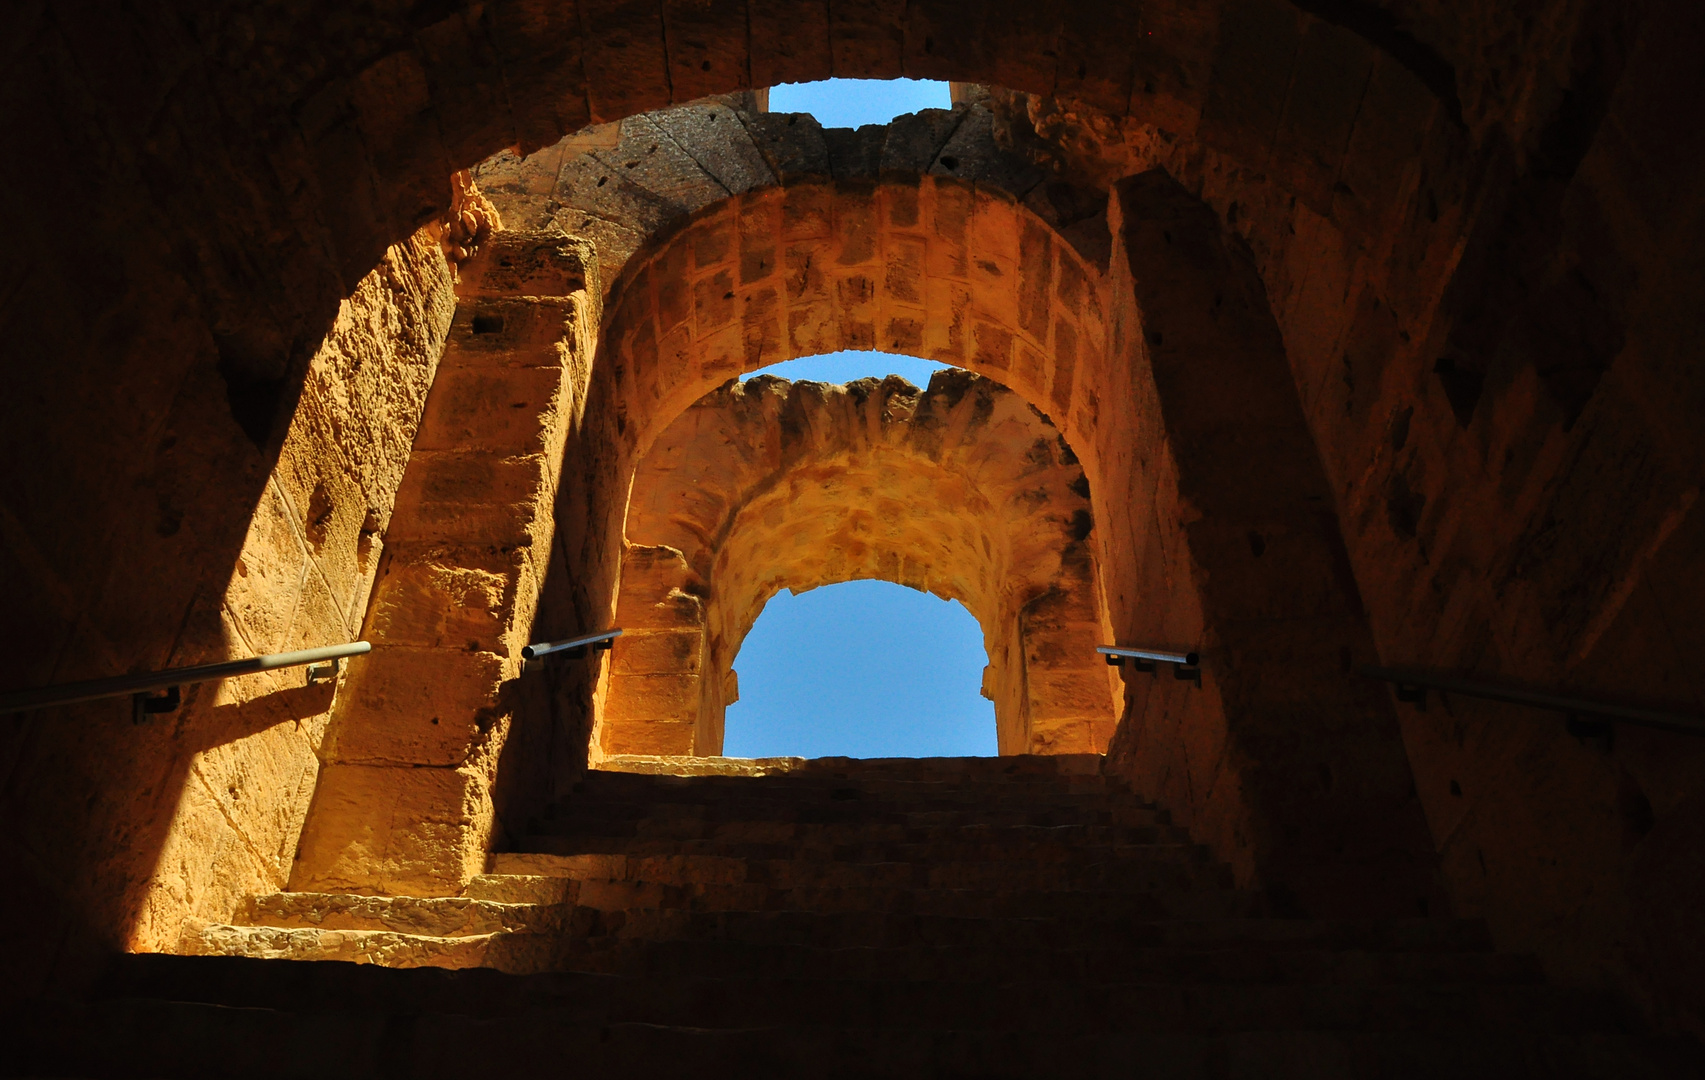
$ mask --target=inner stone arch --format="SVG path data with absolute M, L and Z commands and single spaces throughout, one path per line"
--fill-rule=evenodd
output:
M 628 258 L 606 297 L 599 361 L 590 373 L 582 438 L 591 466 L 559 500 L 559 520 L 584 521 L 591 564 L 578 585 L 594 618 L 614 618 L 623 519 L 634 472 L 659 433 L 694 402 L 728 379 L 784 360 L 841 350 L 900 351 L 996 378 L 1048 417 L 1079 456 L 1092 493 L 1097 485 L 1095 446 L 1106 351 L 1103 274 L 1046 223 L 1000 188 L 945 177 L 885 175 L 883 179 L 806 179 L 759 189 L 723 200 L 669 226 L 657 241 Z
M 732 381 L 696 403 L 659 436 L 640 465 L 632 487 L 617 620 L 624 628 L 594 736 L 594 757 L 634 754 L 720 754 L 726 706 L 734 700 L 733 660 L 767 601 L 783 588 L 797 592 L 849 580 L 883 579 L 960 601 L 981 625 L 989 661 L 982 692 L 995 703 L 999 750 L 1004 754 L 1104 752 L 1115 721 L 1115 686 L 1093 651 L 1106 626 L 1099 607 L 1088 486 L 1076 457 L 1052 425 L 1007 388 L 967 371 L 939 371 L 924 392 L 897 377 L 835 386 L 760 376 L 744 384 Z

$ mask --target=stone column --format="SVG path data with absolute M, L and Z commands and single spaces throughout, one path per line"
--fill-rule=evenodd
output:
M 522 678 L 521 649 L 529 638 L 554 536 L 553 510 L 566 439 L 582 398 L 597 333 L 596 273 L 589 244 L 552 232 L 495 233 L 478 258 L 466 265 L 452 330 L 405 473 L 364 633 L 375 649 L 353 663 L 321 753 L 322 769 L 291 879 L 292 889 L 429 896 L 454 894 L 483 867 L 498 813 L 493 794 L 498 759 L 512 728 L 526 716 L 539 723 L 548 710 L 540 677 Z
M 627 550 L 623 564 L 617 619 L 625 634 L 617 641 L 605 705 L 596 738 L 597 756 L 626 754 L 685 755 L 720 751 L 720 746 L 704 747 L 698 735 L 705 688 L 701 683 L 706 664 L 704 590 L 681 551 L 669 546 L 633 546 Z

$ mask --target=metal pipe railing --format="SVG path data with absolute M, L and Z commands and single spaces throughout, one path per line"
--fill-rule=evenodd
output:
M 1607 731 L 1589 730 L 1575 723 L 1574 717 L 1593 717 L 1696 735 L 1705 735 L 1705 717 L 1583 697 L 1509 684 L 1468 679 L 1453 675 L 1419 669 L 1364 666 L 1358 670 L 1366 677 L 1394 684 L 1398 700 L 1413 704 L 1420 710 L 1425 710 L 1427 690 L 1431 690 L 1561 712 L 1571 718 L 1571 730 L 1584 735 L 1605 735 Z
M 140 712 L 164 712 L 176 707 L 181 686 L 264 671 L 309 665 L 308 681 L 309 685 L 335 674 L 340 659 L 367 653 L 371 650 L 370 642 L 359 641 L 351 643 L 196 666 L 55 685 L 0 695 L 0 714 L 123 696 L 137 696 Z M 148 699 L 142 696 L 159 689 L 171 691 L 165 699 Z M 330 674 L 322 674 L 325 662 L 332 664 Z M 144 707 L 156 703 L 165 707 Z
M 570 659 L 585 655 L 588 646 L 601 651 L 606 651 L 612 648 L 614 638 L 622 635 L 623 631 L 619 628 L 557 642 L 528 644 L 521 651 L 524 659 L 532 660 L 559 653 L 566 653 Z
M 1175 678 L 1181 681 L 1193 681 L 1197 686 L 1201 685 L 1200 654 L 1194 651 L 1182 652 L 1142 647 L 1110 646 L 1097 646 L 1097 652 L 1104 655 L 1109 666 L 1123 666 L 1127 660 L 1132 661 L 1137 671 L 1155 673 L 1159 663 L 1172 663 Z

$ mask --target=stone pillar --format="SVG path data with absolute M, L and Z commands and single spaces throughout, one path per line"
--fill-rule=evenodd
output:
M 1102 633 L 1096 609 L 1092 564 L 1087 551 L 1080 543 L 1067 553 L 1058 587 L 1026 604 L 1019 615 L 1029 738 L 1024 752 L 1034 754 L 1105 753 L 1117 722 L 1111 711 L 1106 663 L 1095 650 Z
M 631 546 L 623 561 L 617 620 L 625 632 L 616 644 L 608 691 L 596 740 L 596 754 L 688 755 L 720 752 L 720 727 L 713 747 L 700 737 L 701 708 L 707 688 L 700 684 L 706 669 L 704 588 L 680 551 L 668 546 Z
M 500 751 L 520 717 L 548 714 L 540 678 L 521 679 L 521 649 L 528 639 L 554 536 L 553 509 L 566 440 L 584 390 L 595 340 L 598 302 L 590 246 L 555 232 L 494 234 L 480 257 L 466 265 L 454 323 L 405 472 L 364 632 L 375 650 L 353 662 L 320 755 L 324 763 L 291 879 L 292 889 L 450 896 L 483 867 L 498 812 L 492 796 Z

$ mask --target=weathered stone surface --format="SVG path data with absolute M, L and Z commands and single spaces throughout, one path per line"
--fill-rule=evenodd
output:
M 545 690 L 522 681 L 521 647 L 529 642 L 555 539 L 555 514 L 561 460 L 588 369 L 586 320 L 595 320 L 599 305 L 580 299 L 600 282 L 588 244 L 551 231 L 498 233 L 465 268 L 462 309 L 446 353 L 445 374 L 433 387 L 398 496 L 387 562 L 367 623 L 376 651 L 355 662 L 320 754 L 330 769 L 315 799 L 290 881 L 301 889 L 453 892 L 476 871 L 512 787 L 529 794 L 528 784 L 500 786 L 498 766 L 510 744 L 528 754 L 554 724 Z
M 1355 579 L 1381 658 L 1625 694 L 1629 684 L 1697 710 L 1700 645 L 1701 199 L 1698 133 L 1684 121 L 1700 97 L 1698 4 L 1218 3 L 987 5 L 762 0 L 745 5 L 12 6 L 4 15 L 4 126 L 17 171 L 0 299 L 9 393 L 0 416 L 0 576 L 7 598 L 7 687 L 223 658 L 335 612 L 347 631 L 360 623 L 417 409 L 410 392 L 374 392 L 400 369 L 378 348 L 318 403 L 313 357 L 327 332 L 424 358 L 443 263 L 385 256 L 461 196 L 445 180 L 500 147 L 545 148 L 595 118 L 616 119 L 691 94 L 825 76 L 930 75 L 1055 96 L 1034 101 L 1068 192 L 1108 186 L 1160 164 L 1214 211 L 1233 246 L 1248 249 L 1343 525 L 1347 577 Z M 1623 733 L 1607 754 L 1503 706 L 1466 704 L 1403 719 L 1408 752 L 1456 903 L 1583 980 L 1637 985 L 1697 1028 L 1705 1011 L 1678 955 L 1645 939 L 1649 897 L 1703 908 L 1686 847 L 1647 838 L 1691 835 L 1699 753 L 1669 733 Z M 213 719 L 193 694 L 188 712 L 168 726 L 132 729 L 120 701 L 13 720 L 4 744 L 7 861 L 56 903 L 42 904 L 32 888 L 1 923 L 29 929 L 8 955 L 46 955 L 39 942 L 148 937 L 182 910 L 142 903 L 157 866 L 208 868 L 202 838 L 163 857 L 180 805 L 212 841 L 225 810 L 186 807 L 196 755 L 300 719 L 308 743 L 326 703 L 284 683 Z M 1071 357 L 1069 379 L 1026 376 L 1111 507 L 1147 506 L 1168 445 L 1131 419 L 1124 342 L 1087 346 L 1074 324 L 1059 342 L 1014 336 L 1010 364 L 1021 374 Z M 561 564 L 576 583 L 543 620 L 608 617 L 625 483 L 623 398 L 590 407 L 584 469 L 598 490 L 572 491 L 545 565 Z M 1116 613 L 1166 595 L 1190 506 L 1130 525 L 1103 564 Z M 295 591 L 272 584 L 272 560 L 237 620 L 224 600 L 262 498 L 278 498 L 313 552 Z M 723 378 L 751 358 L 775 353 L 794 328 L 740 296 L 737 321 L 705 341 Z M 852 340 L 975 340 L 950 284 L 922 327 L 856 317 Z M 1162 744 L 1191 747 L 1169 796 L 1225 783 L 1210 731 L 1155 728 Z M 1094 214 L 1066 223 L 1048 215 L 1076 201 L 1045 190 L 1027 209 L 1094 265 Z M 349 454 L 280 452 L 288 420 L 325 424 Z M 1144 612 L 1142 624 L 1181 641 L 1210 631 L 1185 603 Z M 639 227 L 585 214 L 600 240 L 640 250 L 663 214 Z M 855 301 L 879 278 L 826 274 L 821 287 Z M 528 167 L 526 191 L 550 190 L 562 156 Z M 822 313 L 802 315 L 799 341 L 826 340 Z M 1096 515 L 1100 537 L 1115 537 L 1118 510 Z M 430 364 L 410 363 L 404 380 L 430 379 Z
M 456 895 L 467 880 L 480 871 L 493 826 L 493 811 L 489 786 L 477 769 L 331 764 L 322 768 L 290 880 L 292 888 L 307 891 L 396 894 L 426 897 Z
M 919 1073 L 976 1066 L 983 1074 L 1029 1076 L 1090 1064 L 1139 1040 L 1150 1061 L 1186 1032 L 1194 1062 L 1235 1049 L 1265 1073 L 1277 1062 L 1304 1076 L 1353 1056 L 1385 1070 L 1473 1043 L 1468 1072 L 1494 1048 L 1500 1067 L 1569 1052 L 1572 1076 L 1683 1075 L 1681 1049 L 1629 1034 L 1576 996 L 1545 985 L 1531 957 L 1491 953 L 1480 925 L 1446 918 L 1337 921 L 1271 918 L 1258 897 L 1230 887 L 1230 874 L 1160 813 L 1102 774 L 1100 755 L 921 760 L 621 758 L 588 775 L 517 852 L 498 853 L 462 897 L 429 899 L 286 892 L 256 899 L 234 923 L 195 927 L 181 948 L 193 957 L 123 965 L 107 981 L 112 996 L 248 1006 L 213 1010 L 202 1030 L 228 1016 L 316 1008 L 368 1017 L 385 1008 L 519 1030 L 557 1053 L 564 1027 L 533 1028 L 541 1016 L 606 1025 L 582 1040 L 613 1073 L 668 1074 L 682 1054 L 643 1059 L 618 1041 L 623 1026 L 643 1025 L 648 1046 L 686 1030 L 702 1066 L 707 1042 L 761 1023 L 766 1063 L 788 1046 L 787 1074 L 821 1074 L 804 1056 L 828 1031 L 862 1049 L 835 1054 L 852 1077 L 900 1067 Z M 1510 1018 L 1577 1009 L 1568 1037 L 1551 1025 L 1518 1030 Z M 243 969 L 209 956 L 345 963 Z M 1001 1060 L 968 1058 L 953 1047 L 998 1038 Z M 361 972 L 354 965 L 448 969 L 422 974 Z M 868 1040 L 909 1033 L 866 1061 Z M 758 1047 L 744 1042 L 726 1064 L 734 1072 Z M 347 1065 L 352 1050 L 334 1041 L 323 1054 Z M 1377 1048 L 1386 1028 L 1402 1030 L 1388 1053 Z M 181 1045 L 160 1058 L 181 1067 L 189 1052 Z M 1569 1039 L 1584 1031 L 1589 1061 Z M 144 1056 L 161 1051 L 133 1035 Z
M 1073 725 L 1055 724 L 1047 740 L 1051 752 L 1104 751 L 1114 723 L 1107 668 L 1094 651 L 1100 630 L 1090 533 L 1077 531 L 1090 506 L 1083 472 L 1066 458 L 1057 430 L 1003 386 L 964 372 L 939 373 L 924 392 L 897 378 L 836 386 L 761 378 L 727 385 L 694 404 L 653 442 L 632 483 L 618 624 L 642 629 L 619 638 L 597 744 L 604 754 L 720 752 L 728 676 L 741 643 L 771 595 L 860 578 L 891 580 L 963 602 L 984 629 L 1000 747 L 1003 754 L 1036 752 L 1031 719 L 1071 715 Z M 1050 666 L 1082 677 L 1050 683 L 1027 673 L 1027 656 L 1047 657 Z M 1085 612 L 1085 622 L 1047 621 L 1030 614 L 1044 601 L 1055 609 Z M 665 723 L 679 743 L 644 728 Z

